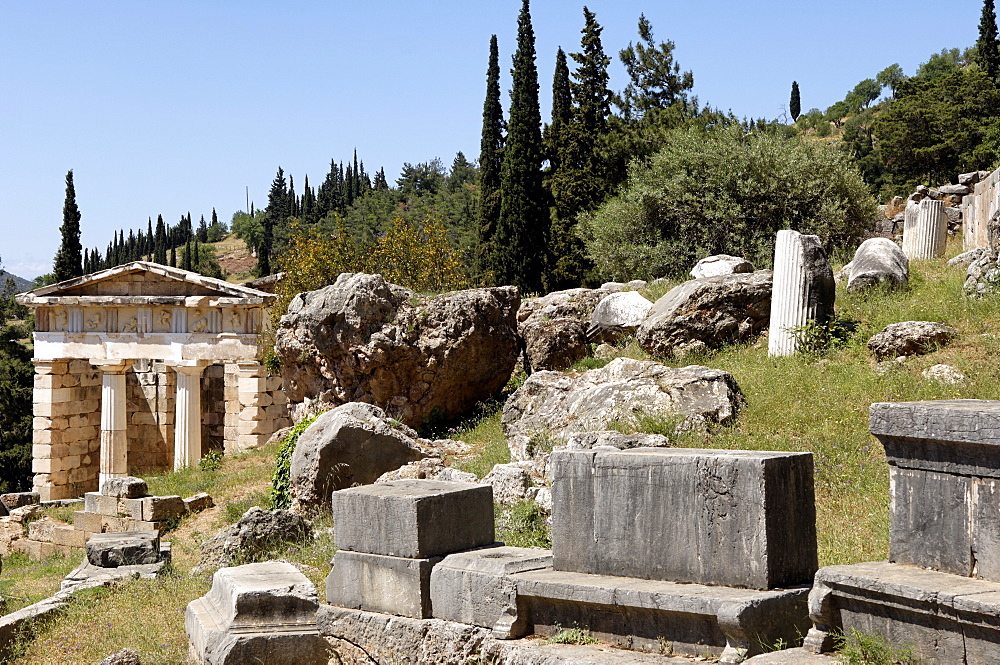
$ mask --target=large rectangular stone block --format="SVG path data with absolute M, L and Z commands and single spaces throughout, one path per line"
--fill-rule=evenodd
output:
M 422 559 L 492 544 L 495 537 L 492 492 L 492 487 L 467 483 L 423 480 L 400 480 L 384 483 L 350 488 L 334 492 L 332 496 L 332 509 L 335 528 L 335 543 L 339 549 L 398 557 Z
M 338 550 L 334 556 L 331 571 L 326 580 L 327 602 L 337 606 L 416 618 L 432 618 L 432 609 L 430 591 L 430 579 L 432 568 L 442 558 L 403 558 L 342 550 Z
M 553 537 L 554 566 L 557 570 L 760 589 L 789 586 L 809 581 L 817 567 L 812 455 L 807 453 L 654 448 L 640 448 L 627 451 L 565 450 L 552 453 Z
M 889 561 L 920 566 L 969 577 L 974 569 L 972 517 L 970 509 L 972 501 L 972 483 L 969 477 L 922 470 L 891 467 L 890 538 Z M 1000 525 L 1000 513 L 994 503 L 994 514 L 990 521 L 995 525 Z

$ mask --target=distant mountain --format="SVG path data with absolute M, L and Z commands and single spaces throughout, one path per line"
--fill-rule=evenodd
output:
M 16 286 L 16 292 L 20 293 L 31 290 L 36 287 L 33 281 L 25 279 L 3 270 L 0 270 L 0 291 L 6 283 L 6 279 L 13 279 Z

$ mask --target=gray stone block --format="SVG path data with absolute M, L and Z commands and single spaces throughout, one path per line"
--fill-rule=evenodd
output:
M 968 577 L 973 574 L 972 534 L 970 509 L 971 501 L 971 478 L 922 470 L 891 467 L 890 544 L 889 560 L 898 563 L 921 566 Z
M 641 448 L 627 451 L 559 450 L 552 454 L 553 538 L 554 567 L 558 570 L 761 589 L 782 587 L 809 582 L 817 565 L 812 456 L 807 453 Z
M 214 665 L 241 665 L 245 663 L 265 663 L 277 665 L 325 665 L 328 661 L 328 644 L 319 636 L 316 624 L 317 601 L 315 588 L 304 575 L 287 562 L 266 562 L 221 569 L 214 574 L 212 587 L 207 595 L 189 603 L 185 616 L 185 625 L 190 642 L 190 651 L 196 662 Z
M 40 503 L 40 497 L 38 492 L 30 491 L 32 492 L 23 492 L 9 493 L 0 495 L 0 503 L 3 503 L 6 509 L 13 509 L 27 505 L 32 505 Z
M 430 618 L 432 614 L 430 591 L 430 577 L 433 566 L 440 561 L 440 557 L 416 559 L 340 550 L 335 554 L 326 583 L 328 603 L 342 607 L 417 618 Z
M 510 574 L 524 571 L 551 568 L 552 558 L 550 550 L 497 546 L 448 555 L 432 569 L 430 587 L 431 602 L 435 618 L 492 628 L 495 636 L 504 638 L 519 637 L 525 633 L 517 611 L 516 583 Z
M 1000 663 L 1000 583 L 886 562 L 870 562 L 852 565 L 824 567 L 817 572 L 814 587 L 809 596 L 809 613 L 813 624 L 803 645 L 812 652 L 828 651 L 832 645 L 831 632 L 857 630 L 882 637 L 891 643 L 912 648 L 921 663 Z
M 115 497 L 108 496 L 95 492 L 89 492 L 84 494 L 84 511 L 90 513 L 114 517 L 118 517 L 118 499 Z
M 132 531 L 119 533 L 96 533 L 89 538 L 86 545 L 87 560 L 94 566 L 105 567 L 116 567 L 124 565 L 136 565 L 156 563 L 159 559 L 160 547 L 158 531 Z
M 780 640 L 790 643 L 808 627 L 807 603 L 808 585 L 778 590 L 757 590 L 545 570 L 514 573 L 521 610 L 527 615 L 530 628 L 537 634 L 549 635 L 566 626 L 580 626 L 597 638 L 617 645 L 648 650 L 661 650 L 667 644 L 672 653 L 720 657 L 722 663 L 738 663 Z
M 162 521 L 178 519 L 182 518 L 187 512 L 187 507 L 183 499 L 177 495 L 168 495 L 166 496 L 148 496 L 141 499 L 141 510 L 142 516 L 134 519 L 141 519 L 147 521 Z
M 398 480 L 380 484 L 355 487 L 332 493 L 332 509 L 335 528 L 335 544 L 339 549 L 398 557 L 422 559 L 492 544 L 494 540 L 494 524 L 492 487 L 467 483 L 424 480 Z
M 148 490 L 146 482 L 142 478 L 127 476 L 115 477 L 106 480 L 100 489 L 102 495 L 120 498 L 140 498 L 148 494 Z

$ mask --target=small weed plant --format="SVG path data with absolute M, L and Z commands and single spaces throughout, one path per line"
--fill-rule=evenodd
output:
M 580 645 L 595 644 L 599 641 L 592 636 L 588 630 L 579 627 L 567 628 L 561 628 L 557 626 L 557 632 L 545 641 L 550 644 L 573 644 Z
M 525 499 L 510 505 L 495 504 L 494 510 L 497 535 L 497 539 L 509 546 L 518 547 L 532 547 L 551 548 L 551 530 L 548 521 L 548 514 L 534 501 Z
M 843 660 L 844 665 L 917 665 L 921 662 L 914 654 L 912 648 L 892 645 L 881 636 L 868 634 L 852 629 L 848 634 L 839 636 L 834 645 Z

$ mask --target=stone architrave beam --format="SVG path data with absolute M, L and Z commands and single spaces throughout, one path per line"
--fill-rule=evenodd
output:
M 127 475 L 126 396 L 126 386 L 125 373 L 132 361 L 122 360 L 112 361 L 92 360 L 91 363 L 102 370 L 100 464 L 99 485 L 103 485 L 106 480 Z

